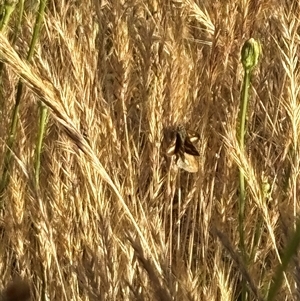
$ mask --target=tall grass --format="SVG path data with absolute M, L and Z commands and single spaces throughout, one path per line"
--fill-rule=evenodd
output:
M 202 1 L 94 1 L 48 1 L 32 59 L 26 60 L 39 10 L 37 3 L 19 1 L 7 15 L 2 14 L 0 41 L 1 83 L 0 153 L 2 173 L 7 169 L 7 182 L 2 192 L 0 265 L 1 287 L 6 287 L 14 278 L 21 278 L 30 285 L 32 300 L 289 300 L 299 300 L 298 225 L 299 160 L 300 150 L 298 142 L 299 124 L 299 5 L 297 1 Z M 179 125 L 198 132 L 202 137 L 197 147 L 200 153 L 199 172 L 193 175 L 177 168 L 173 160 L 165 155 L 170 132 Z M 243 74 L 240 53 L 244 42 L 251 37 L 261 41 L 263 52 L 260 61 L 252 73 L 246 122 L 247 128 L 244 147 L 240 146 L 237 133 Z M 246 204 L 242 222 L 244 247 L 248 255 L 246 261 L 240 244 L 239 195 L 239 170 L 243 172 L 246 183 Z M 8 143 L 19 78 L 24 84 L 13 146 Z M 38 113 L 41 106 L 49 111 L 48 122 Z

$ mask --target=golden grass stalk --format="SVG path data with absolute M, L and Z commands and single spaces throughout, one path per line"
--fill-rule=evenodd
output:
M 26 1 L 22 10 L 20 1 L 0 37 L 0 58 L 5 64 L 1 74 L 0 117 L 0 154 L 2 171 L 19 79 L 23 82 L 22 99 L 18 115 L 17 135 L 11 154 L 10 181 L 4 192 L 5 210 L 0 211 L 1 248 L 0 253 L 1 291 L 16 277 L 27 279 L 33 300 L 227 300 L 247 300 L 266 299 L 272 283 L 294 230 L 298 210 L 299 180 L 299 128 L 298 87 L 300 83 L 298 68 L 299 38 L 299 5 L 297 1 L 284 1 L 275 6 L 269 1 L 183 1 L 62 1 L 48 1 L 41 31 L 30 63 L 26 58 L 40 2 Z M 248 102 L 245 144 L 242 148 L 236 131 L 240 97 L 244 71 L 240 62 L 240 45 L 246 36 L 256 36 L 263 42 L 265 54 L 251 79 L 251 96 Z M 198 171 L 192 174 L 177 168 L 166 155 L 165 134 L 180 124 L 200 134 L 197 162 Z M 276 294 L 277 300 L 291 300 L 300 296 L 297 257 L 293 256 L 283 273 L 284 277 Z M 243 223 L 245 248 L 249 256 L 246 263 L 240 250 L 239 219 L 238 168 L 244 173 L 247 199 Z M 38 125 L 40 103 L 49 111 L 47 126 Z M 41 150 L 40 170 L 37 174 L 35 149 L 38 134 L 41 138 L 37 148 Z M 22 27 L 18 25 L 22 14 Z M 217 236 L 211 229 L 218 229 Z

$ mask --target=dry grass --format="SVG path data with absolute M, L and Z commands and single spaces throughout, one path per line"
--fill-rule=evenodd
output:
M 25 83 L 21 104 L 16 142 L 14 146 L 9 185 L 2 196 L 5 204 L 0 217 L 1 235 L 0 262 L 1 286 L 5 286 L 16 276 L 29 280 L 33 300 L 239 300 L 243 279 L 249 286 L 247 300 L 264 299 L 286 243 L 295 225 L 299 207 L 299 167 L 300 146 L 298 142 L 300 120 L 299 99 L 299 20 L 300 4 L 296 1 L 241 1 L 223 0 L 213 1 L 95 0 L 91 1 L 49 1 L 38 47 L 31 63 L 25 62 L 37 11 L 33 1 L 26 4 L 21 30 L 14 45 L 12 39 L 18 8 L 13 14 L 7 29 L 0 34 L 0 57 L 5 63 L 1 79 L 0 157 L 3 162 L 19 76 Z M 237 120 L 243 71 L 240 61 L 240 50 L 245 40 L 253 36 L 262 42 L 263 55 L 252 79 L 246 153 L 241 152 L 236 137 Z M 165 156 L 167 136 L 170 130 L 181 124 L 200 133 L 201 141 L 198 148 L 201 155 L 199 173 L 191 174 L 177 169 L 172 160 Z M 247 182 L 245 236 L 249 260 L 243 263 L 239 249 L 238 220 L 238 166 L 244 169 Z M 33 168 L 40 101 L 51 110 L 43 146 L 40 187 L 35 186 Z M 287 271 L 276 300 L 299 300 L 299 265 L 296 257 Z M 272 189 L 267 196 L 262 187 L 266 180 Z

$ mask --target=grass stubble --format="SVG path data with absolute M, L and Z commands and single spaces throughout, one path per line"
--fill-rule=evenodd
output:
M 38 10 L 34 2 L 19 1 L 2 23 L 0 36 L 1 82 L 0 154 L 3 171 L 18 83 L 21 78 L 23 84 L 14 143 L 10 150 L 9 179 L 2 194 L 0 263 L 1 285 L 5 288 L 14 278 L 23 279 L 30 285 L 32 300 L 299 300 L 299 266 L 297 258 L 297 233 L 299 154 L 299 106 L 298 102 L 299 5 L 297 1 L 214 1 L 202 1 L 201 5 L 191 1 L 112 1 L 48 1 L 34 54 L 30 61 L 26 59 Z M 200 154 L 198 174 L 190 174 L 177 168 L 165 154 L 168 132 L 179 125 L 198 132 L 201 137 L 197 146 Z M 239 53 L 243 44 L 251 36 L 261 41 L 263 54 L 251 78 L 245 145 L 241 150 L 237 136 L 239 108 L 243 71 Z M 243 228 L 244 250 L 240 250 L 239 207 L 239 170 L 243 171 L 246 183 Z M 50 111 L 47 123 L 39 123 L 40 106 Z M 36 160 L 41 143 L 40 167 Z M 20 10 L 23 15 L 20 27 Z

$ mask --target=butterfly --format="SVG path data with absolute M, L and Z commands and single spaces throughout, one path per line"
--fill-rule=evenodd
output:
M 175 136 L 167 149 L 166 154 L 170 156 L 176 155 L 176 163 L 178 167 L 183 169 L 189 172 L 194 173 L 198 171 L 199 167 L 198 160 L 195 158 L 201 155 L 193 144 L 195 142 L 199 141 L 200 137 L 199 134 L 193 131 L 189 131 L 182 127 L 181 127 L 175 132 Z

